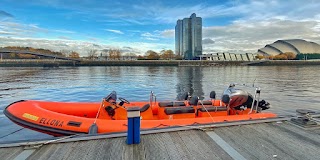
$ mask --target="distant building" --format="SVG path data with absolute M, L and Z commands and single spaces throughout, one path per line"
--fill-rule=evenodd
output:
M 185 59 L 194 59 L 199 56 L 202 55 L 202 18 L 200 17 L 196 17 L 196 13 L 194 13 L 189 17 L 191 18 L 185 18 L 182 20 L 178 20 L 176 25 L 175 28 L 175 51 L 176 55 L 180 55 L 181 56 Z
M 310 59 L 319 59 L 320 57 L 320 45 L 314 42 L 312 42 L 306 41 L 302 39 L 291 39 L 287 40 L 278 40 L 275 42 L 271 44 L 267 44 L 265 47 L 258 50 L 257 53 L 266 56 L 273 56 L 288 52 L 290 52 L 296 55 L 297 55 L 297 59 L 301 59 L 305 57 L 306 56 Z
M 248 53 L 246 53 L 238 54 L 225 52 L 221 53 L 222 52 L 218 53 L 203 54 L 199 56 L 200 60 L 218 61 L 252 61 L 256 59 L 256 54 Z

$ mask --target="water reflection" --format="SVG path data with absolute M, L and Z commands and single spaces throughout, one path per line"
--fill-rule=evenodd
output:
M 230 82 L 244 83 L 250 85 L 256 80 L 255 84 L 262 88 L 261 97 L 271 103 L 272 107 L 271 111 L 294 113 L 297 108 L 319 109 L 320 86 L 318 81 L 320 77 L 318 66 L 273 66 L 259 67 L 237 66 L 209 67 L 155 67 L 110 66 L 106 67 L 61 67 L 57 69 L 29 68 L 0 68 L 0 111 L 1 111 L 9 104 L 15 101 L 23 99 L 31 99 L 53 101 L 59 101 L 96 102 L 115 89 L 120 97 L 124 97 L 130 101 L 149 101 L 150 90 L 155 92 L 158 101 L 178 99 L 183 92 L 189 92 L 193 95 L 208 98 L 210 91 L 215 90 L 218 95 L 225 89 Z M 16 129 L 20 129 L 12 123 L 0 112 L 0 122 L 6 121 L 7 128 Z M 1 130 L 7 130 L 3 126 L 0 126 Z M 16 132 L 20 135 L 25 135 L 24 133 Z M 255 91 L 252 87 L 248 91 Z M 35 135 L 33 132 L 30 137 Z M 0 131 L 0 136 L 3 135 Z
M 159 72 L 159 67 L 151 66 L 152 67 L 147 67 L 146 72 L 147 76 L 156 76 Z
M 319 101 L 317 97 L 320 97 L 318 81 L 320 77 L 317 66 L 296 66 L 246 67 L 238 66 L 210 67 L 125 67 L 116 66 L 112 67 L 69 67 L 50 70 L 46 70 L 42 68 L 0 68 L 0 98 L 1 108 L 10 103 L 16 100 L 25 99 L 33 99 L 63 101 L 100 101 L 102 97 L 113 90 L 117 91 L 122 96 L 132 101 L 138 100 L 148 100 L 150 91 L 154 91 L 160 100 L 171 100 L 177 98 L 184 92 L 190 92 L 192 95 L 208 97 L 210 91 L 215 90 L 218 94 L 222 92 L 230 82 L 245 83 L 251 85 L 256 78 L 255 83 L 262 88 L 262 94 L 265 95 L 274 102 L 282 104 L 284 103 L 297 106 L 300 101 Z M 308 106 L 316 106 L 312 103 L 308 103 Z
M 108 76 L 117 78 L 121 78 L 122 76 L 122 71 L 124 70 L 123 68 L 127 69 L 126 68 L 126 67 L 121 68 L 120 66 L 110 66 L 106 67 L 101 67 L 104 68 L 104 76 Z M 102 71 L 101 70 L 100 66 L 99 68 L 95 67 L 90 67 L 93 68 L 94 68 L 98 70 L 98 71 Z M 92 76 L 95 77 L 97 73 L 96 73 Z
M 204 95 L 202 84 L 203 76 L 202 68 L 200 67 L 181 67 L 177 69 L 177 77 L 178 81 L 176 85 L 177 99 L 179 99 L 183 93 L 188 92 L 190 93 L 190 95 L 201 97 L 205 96 Z

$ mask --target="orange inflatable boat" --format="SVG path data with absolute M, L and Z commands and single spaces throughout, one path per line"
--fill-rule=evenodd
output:
M 57 136 L 88 133 L 90 128 L 94 123 L 98 128 L 98 133 L 104 133 L 125 132 L 127 129 L 127 108 L 132 107 L 140 107 L 141 125 L 141 130 L 180 126 L 186 126 L 217 123 L 224 122 L 271 118 L 275 118 L 277 115 L 270 113 L 265 113 L 260 111 L 267 109 L 269 105 L 266 101 L 258 101 L 252 96 L 246 92 L 239 93 L 240 90 L 229 87 L 229 93 L 225 92 L 221 100 L 212 99 L 205 101 L 200 100 L 196 97 L 186 97 L 184 101 L 164 102 L 157 102 L 150 96 L 150 102 L 130 102 L 123 98 L 119 98 L 120 102 L 116 102 L 116 94 L 113 92 L 99 103 L 87 103 L 53 102 L 29 100 L 23 100 L 12 103 L 4 110 L 4 114 L 12 121 L 24 127 L 52 135 Z M 210 97 L 215 99 L 215 93 L 211 93 Z

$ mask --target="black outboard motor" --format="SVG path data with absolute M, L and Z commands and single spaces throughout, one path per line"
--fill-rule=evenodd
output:
M 266 102 L 265 100 L 261 100 L 260 102 L 259 100 L 258 107 L 259 107 L 263 110 L 266 110 L 270 108 L 270 103 Z
M 232 84 L 224 91 L 223 95 L 224 99 L 228 96 L 230 98 L 228 103 L 230 108 L 232 109 L 239 110 L 246 108 L 250 108 L 252 107 L 253 99 L 254 99 L 252 95 L 246 91 L 245 91 L 241 89 L 236 89 L 234 84 Z M 269 109 L 270 108 L 269 106 L 270 104 L 264 100 L 263 100 L 258 103 L 258 107 L 259 107 L 263 110 Z M 255 104 L 253 105 L 256 105 L 257 101 L 255 99 Z M 256 93 L 260 94 L 260 90 Z M 226 103 L 225 101 L 224 103 Z

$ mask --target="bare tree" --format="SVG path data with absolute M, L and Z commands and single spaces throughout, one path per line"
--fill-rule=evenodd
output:
M 88 53 L 88 58 L 92 60 L 96 58 L 98 56 L 96 54 L 97 50 L 89 50 Z
M 126 55 L 125 56 L 131 60 L 137 57 L 137 55 L 133 53 L 126 53 Z
M 103 57 L 107 60 L 108 59 L 108 55 L 109 49 L 102 49 L 101 51 L 102 57 Z
M 115 60 L 116 59 L 120 60 L 121 56 L 121 51 L 118 49 L 110 49 L 109 52 L 109 58 Z

